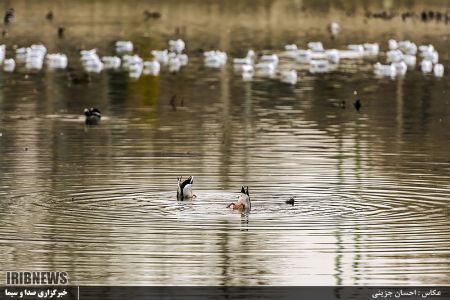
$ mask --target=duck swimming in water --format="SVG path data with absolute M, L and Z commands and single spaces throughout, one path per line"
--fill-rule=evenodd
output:
M 178 179 L 177 200 L 182 200 L 192 198 L 197 196 L 193 194 L 192 187 L 194 178 L 193 176 L 189 176 L 186 180 L 182 181 L 182 177 L 179 177 Z
M 240 194 L 238 198 L 237 204 L 236 204 L 233 202 L 232 202 L 226 207 L 228 208 L 233 207 L 233 209 L 236 209 L 249 211 L 251 208 L 251 203 L 249 195 L 248 187 L 247 185 L 246 189 L 242 186 Z
M 86 117 L 85 124 L 88 125 L 94 125 L 98 124 L 101 118 L 101 112 L 96 108 L 85 108 L 84 111 L 84 113 Z

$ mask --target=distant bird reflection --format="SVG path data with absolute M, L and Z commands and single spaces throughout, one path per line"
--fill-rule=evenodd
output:
M 361 108 L 362 105 L 361 104 L 360 99 L 358 99 L 354 102 L 353 106 L 354 104 L 355 109 L 359 112 Z

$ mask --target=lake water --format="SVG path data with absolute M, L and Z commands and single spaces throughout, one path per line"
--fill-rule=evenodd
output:
M 449 1 L 305 1 L 287 0 L 259 1 L 67 1 L 63 2 L 14 0 L 3 8 L 14 7 L 17 14 L 1 43 L 6 43 L 10 57 L 13 45 L 26 46 L 42 40 L 51 52 L 67 52 L 71 67 L 79 70 L 78 50 L 96 47 L 102 55 L 112 54 L 115 39 L 132 39 L 140 55 L 149 59 L 151 49 L 164 49 L 169 38 L 183 38 L 187 43 L 190 63 L 176 74 L 163 67 L 159 77 L 144 76 L 136 81 L 120 70 L 93 75 L 90 84 L 69 84 L 66 71 L 43 70 L 31 73 L 20 67 L 13 73 L 0 72 L 0 266 L 3 271 L 68 270 L 72 284 L 227 285 L 303 285 L 448 284 L 450 280 L 450 130 L 449 23 L 432 21 L 365 18 L 366 11 L 449 11 Z M 327 48 L 344 48 L 348 43 L 380 42 L 382 52 L 378 58 L 341 61 L 338 70 L 324 74 L 312 74 L 284 57 L 280 64 L 282 68 L 298 68 L 299 82 L 293 86 L 274 79 L 256 77 L 245 83 L 229 63 L 221 69 L 205 68 L 200 50 L 220 49 L 228 52 L 229 58 L 244 55 L 249 47 L 264 53 L 280 53 L 286 43 L 296 43 L 303 48 L 311 40 L 321 40 Z M 442 78 L 422 74 L 417 68 L 396 79 L 374 77 L 372 66 L 376 61 L 384 61 L 388 38 L 409 39 L 418 44 L 433 43 L 447 72 Z M 245 216 L 224 207 L 238 196 L 241 185 L 248 185 L 252 202 L 251 214 Z M 180 176 L 194 175 L 196 200 L 176 201 L 176 180 Z M 84 126 L 83 108 L 97 106 L 104 116 L 99 126 Z M 325 27 L 332 21 L 340 22 L 343 31 L 335 40 L 330 38 Z M 143 10 L 160 11 L 161 19 L 145 20 Z M 67 28 L 63 40 L 55 35 L 58 25 Z M 358 113 L 351 104 L 359 97 L 363 106 Z M 55 14 L 52 22 L 44 18 L 50 8 Z M 291 196 L 296 198 L 295 206 L 284 204 Z M 173 95 L 178 96 L 175 105 L 170 101 Z M 339 107 L 345 99 L 346 109 Z

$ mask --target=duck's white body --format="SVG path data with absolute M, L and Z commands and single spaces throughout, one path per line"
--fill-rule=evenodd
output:
M 195 177 L 191 176 L 186 179 L 187 180 L 182 181 L 182 177 L 179 177 L 178 179 L 177 198 L 177 199 L 181 200 L 193 198 L 194 195 L 192 189 L 194 178 Z
M 242 186 L 240 194 L 238 197 L 237 203 L 231 202 L 227 207 L 227 208 L 232 207 L 233 209 L 237 209 L 242 212 L 249 212 L 251 209 L 251 202 L 249 194 L 248 187 L 246 189 Z
M 238 199 L 237 203 L 238 207 L 239 205 L 243 205 L 243 209 L 247 211 L 251 210 L 251 201 L 249 195 L 245 194 L 246 193 L 241 193 Z

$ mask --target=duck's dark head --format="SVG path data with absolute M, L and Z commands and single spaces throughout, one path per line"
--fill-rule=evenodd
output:
M 90 108 L 90 112 L 92 116 L 97 116 L 95 117 L 101 118 L 101 113 L 99 109 L 95 108 Z
M 85 108 L 84 111 L 85 116 L 90 117 L 96 117 L 101 118 L 101 113 L 99 109 L 91 107 L 92 108 Z

